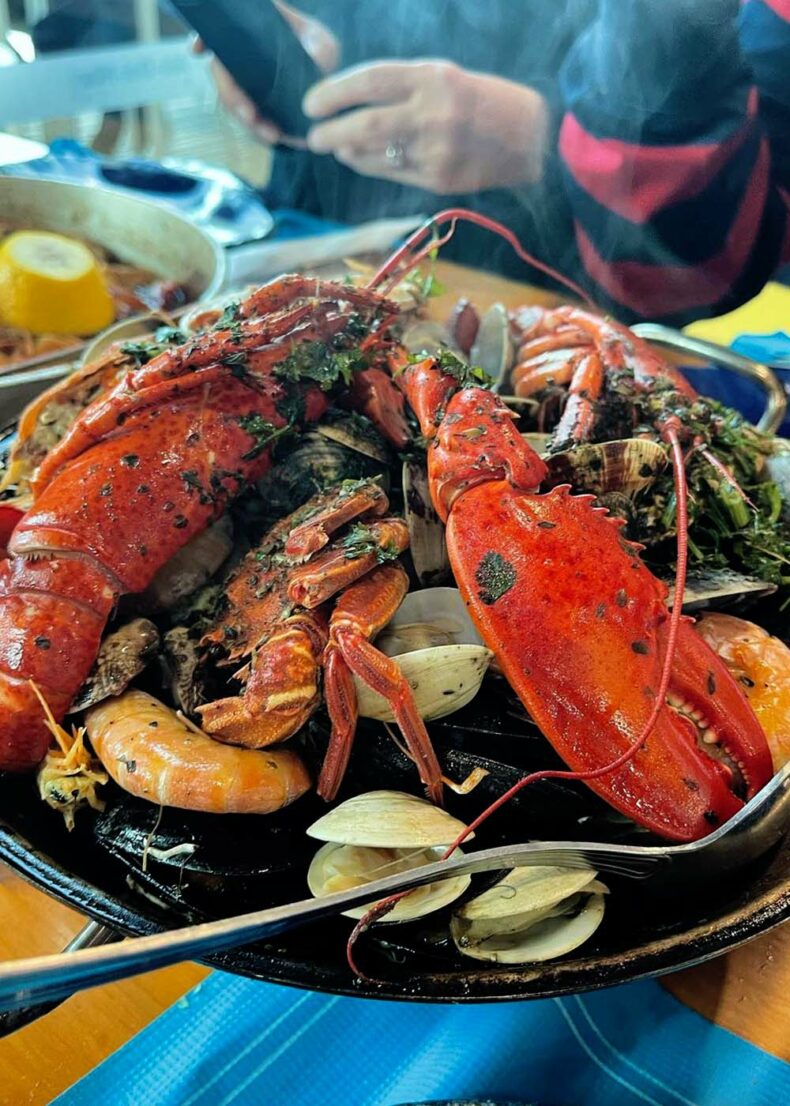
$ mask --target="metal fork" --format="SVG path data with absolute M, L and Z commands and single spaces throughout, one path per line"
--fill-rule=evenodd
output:
M 728 873 L 760 857 L 780 839 L 790 824 L 790 762 L 767 786 L 724 825 L 700 841 L 678 846 L 626 846 L 578 842 L 539 842 L 504 846 L 456 856 L 373 882 L 353 890 L 143 937 L 95 948 L 9 962 L 0 967 L 0 1010 L 62 998 L 82 989 L 118 980 L 187 959 L 199 958 L 245 944 L 450 876 L 540 865 L 587 868 L 627 878 L 669 880 L 674 883 L 713 878 L 724 872 Z

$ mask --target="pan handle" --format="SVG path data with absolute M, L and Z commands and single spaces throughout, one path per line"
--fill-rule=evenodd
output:
M 25 1007 L 0 1013 L 0 1039 L 7 1036 L 39 1019 L 66 1001 L 66 998 L 38 1003 Z M 89 921 L 74 937 L 63 950 L 66 953 L 99 946 L 120 940 L 120 935 L 113 930 L 95 921 Z
M 688 336 L 680 331 L 659 324 L 641 323 L 633 326 L 632 330 L 640 337 L 650 342 L 684 353 L 703 358 L 730 369 L 742 376 L 758 383 L 766 394 L 766 407 L 757 425 L 758 430 L 774 435 L 783 423 L 787 411 L 788 401 L 787 395 L 781 383 L 775 374 L 768 366 L 712 342 Z

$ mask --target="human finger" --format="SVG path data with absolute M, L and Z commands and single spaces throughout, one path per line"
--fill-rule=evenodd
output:
M 394 107 L 376 108 L 364 108 L 314 126 L 309 130 L 307 138 L 309 148 L 317 153 L 327 153 L 341 148 L 371 153 L 385 148 L 394 141 L 403 140 L 404 134 L 412 130 L 410 118 L 402 104 Z
M 306 93 L 303 103 L 303 109 L 310 118 L 322 118 L 353 107 L 366 104 L 391 102 L 406 98 L 411 93 L 413 84 L 413 62 L 371 62 L 350 68 L 317 83 Z

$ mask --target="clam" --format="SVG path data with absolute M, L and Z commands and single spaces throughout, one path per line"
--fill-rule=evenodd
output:
M 426 465 L 416 460 L 408 460 L 403 463 L 402 476 L 405 517 L 409 532 L 409 547 L 415 571 L 421 584 L 426 585 L 433 584 L 449 576 L 450 568 L 445 539 L 444 526 L 434 508 L 430 495 Z
M 156 574 L 146 590 L 141 594 L 141 602 L 145 609 L 154 611 L 170 609 L 207 583 L 233 550 L 233 528 L 229 515 L 223 515 L 219 520 L 193 538 L 168 561 Z
M 606 887 L 597 880 L 594 870 L 571 870 L 550 866 L 514 869 L 493 886 L 455 911 L 451 921 L 451 934 L 459 953 L 477 959 L 511 964 L 549 960 L 572 951 L 592 936 L 603 918 Z
M 158 650 L 160 639 L 157 627 L 146 618 L 137 618 L 109 634 L 102 642 L 94 667 L 71 705 L 71 712 L 84 710 L 108 698 L 120 695 L 144 669 Z
M 493 655 L 482 643 L 458 590 L 453 588 L 430 588 L 408 594 L 393 618 L 375 639 L 376 647 L 396 661 L 411 687 L 419 713 L 424 720 L 441 718 L 460 709 L 471 701 L 478 692 Z M 394 721 L 394 716 L 386 700 L 355 677 L 359 715 L 382 721 Z
M 354 412 L 348 412 L 333 408 L 328 411 L 322 420 L 316 427 L 316 433 L 322 437 L 384 464 L 388 464 L 391 459 L 391 451 L 387 443 L 369 419 L 362 415 Z
M 431 320 L 417 319 L 404 329 L 400 339 L 402 344 L 411 355 L 437 355 L 444 349 L 451 348 L 456 355 L 466 358 L 466 354 L 460 348 L 454 348 L 450 332 L 438 322 Z
M 317 493 L 344 480 L 357 480 L 366 477 L 381 476 L 381 484 L 386 488 L 386 478 L 380 463 L 356 449 L 350 449 L 314 431 L 303 436 L 295 447 L 258 482 L 257 489 L 267 508 L 268 517 L 273 521 L 290 514 Z
M 511 341 L 508 314 L 502 303 L 495 303 L 483 314 L 469 357 L 471 364 L 481 368 L 494 380 L 493 389 L 498 392 L 507 381 L 513 357 L 513 346 Z
M 308 870 L 307 879 L 311 893 L 318 897 L 353 888 L 388 875 L 409 870 L 441 859 L 448 846 L 465 830 L 465 825 L 440 808 L 410 794 L 381 790 L 355 796 L 327 813 L 306 830 L 309 836 L 325 842 L 315 855 Z M 446 906 L 466 891 L 470 882 L 468 874 L 435 882 L 416 889 L 398 903 L 383 921 L 395 922 L 415 919 Z M 361 906 L 345 912 L 346 916 L 357 919 L 364 915 L 370 906 Z
M 549 470 L 544 486 L 552 487 L 562 484 L 571 484 L 575 490 L 588 492 L 598 495 L 615 492 L 632 496 L 650 485 L 668 462 L 667 450 L 660 444 L 649 439 L 633 438 L 597 443 L 587 443 L 573 449 L 553 454 L 545 459 Z

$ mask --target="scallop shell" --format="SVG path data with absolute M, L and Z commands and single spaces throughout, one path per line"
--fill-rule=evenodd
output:
M 632 438 L 599 443 L 587 443 L 573 449 L 550 455 L 546 460 L 549 472 L 544 486 L 552 487 L 562 484 L 571 484 L 576 491 L 585 491 L 597 495 L 616 492 L 631 496 L 649 486 L 668 462 L 667 452 L 663 446 L 649 439 Z

